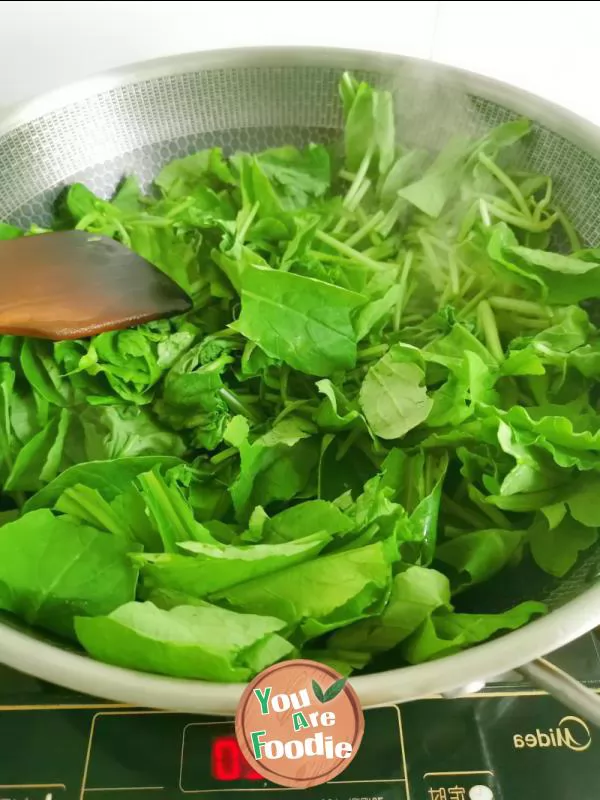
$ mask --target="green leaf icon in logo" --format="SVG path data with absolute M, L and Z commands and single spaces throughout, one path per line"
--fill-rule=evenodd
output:
M 318 701 L 322 703 L 326 703 L 334 699 L 341 693 L 347 681 L 347 678 L 342 678 L 337 680 L 324 691 L 322 689 L 315 679 L 312 682 L 312 686 L 313 692 Z
M 324 693 L 324 703 L 331 701 L 341 693 L 347 681 L 347 678 L 341 678 L 333 683 Z
M 325 702 L 324 695 L 323 691 L 317 681 L 313 679 L 312 682 L 312 686 L 313 692 L 316 698 L 319 702 L 323 703 Z

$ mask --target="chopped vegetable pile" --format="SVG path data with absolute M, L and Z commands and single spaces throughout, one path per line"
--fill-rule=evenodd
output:
M 524 561 L 560 579 L 598 539 L 600 480 L 600 335 L 583 302 L 600 296 L 600 251 L 581 248 L 575 230 L 553 199 L 552 178 L 514 168 L 531 125 L 521 118 L 496 127 L 481 138 L 452 139 L 439 154 L 398 146 L 391 95 L 344 75 L 339 86 L 346 118 L 343 142 L 225 156 L 217 147 L 174 161 L 161 170 L 150 197 L 128 176 L 109 203 L 79 183 L 71 186 L 58 203 L 55 226 L 110 235 L 152 261 L 190 294 L 195 306 L 187 315 L 81 341 L 58 342 L 0 337 L 0 608 L 39 628 L 79 642 L 93 658 L 139 670 L 221 682 L 244 681 L 278 660 L 301 655 L 328 663 L 345 674 L 373 666 L 383 654 L 399 667 L 444 656 L 525 624 L 547 609 L 534 600 L 484 610 L 472 600 L 501 571 L 506 585 Z M 24 234 L 5 223 L 0 239 Z

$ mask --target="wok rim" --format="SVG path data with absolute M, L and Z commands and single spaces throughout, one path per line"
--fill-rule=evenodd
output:
M 517 630 L 459 653 L 421 664 L 349 678 L 364 709 L 453 693 L 464 687 L 483 684 L 553 651 L 588 633 L 600 623 L 600 584 L 587 590 L 572 601 Z M 233 716 L 246 684 L 228 684 L 189 679 L 172 678 L 113 666 L 38 640 L 5 624 L 0 622 L 0 659 L 5 665 L 37 678 L 88 696 L 131 706 L 221 716 Z

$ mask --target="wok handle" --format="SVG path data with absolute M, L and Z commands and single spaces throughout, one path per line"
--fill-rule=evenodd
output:
M 532 683 L 550 694 L 567 707 L 576 712 L 593 725 L 600 727 L 600 696 L 568 674 L 544 659 L 540 658 L 530 663 L 520 667 L 516 670 Z

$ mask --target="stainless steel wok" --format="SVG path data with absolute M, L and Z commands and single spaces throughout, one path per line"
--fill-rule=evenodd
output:
M 250 150 L 268 146 L 330 140 L 340 132 L 341 117 L 336 88 L 341 70 L 349 69 L 393 90 L 396 96 L 400 128 L 404 141 L 434 146 L 457 130 L 486 128 L 520 114 L 536 121 L 535 135 L 526 157 L 529 166 L 554 176 L 558 200 L 571 217 L 587 245 L 600 245 L 600 130 L 564 110 L 508 86 L 468 73 L 415 60 L 353 51 L 295 48 L 224 51 L 170 58 L 114 72 L 43 97 L 16 111 L 0 125 L 0 218 L 21 224 L 48 220 L 52 202 L 63 185 L 82 179 L 101 195 L 108 195 L 125 172 L 134 172 L 148 182 L 168 160 L 211 145 Z M 359 677 L 352 681 L 365 707 L 427 696 L 474 691 L 501 674 L 517 669 L 600 725 L 600 698 L 538 659 L 600 625 L 600 551 L 596 549 L 563 581 L 538 583 L 533 597 L 550 603 L 551 614 L 503 637 L 431 663 Z M 214 714 L 234 714 L 243 687 L 153 676 L 102 664 L 40 638 L 39 634 L 2 622 L 0 626 L 0 661 L 37 677 L 92 695 L 142 706 Z M 506 604 L 521 600 L 522 584 L 506 585 Z

